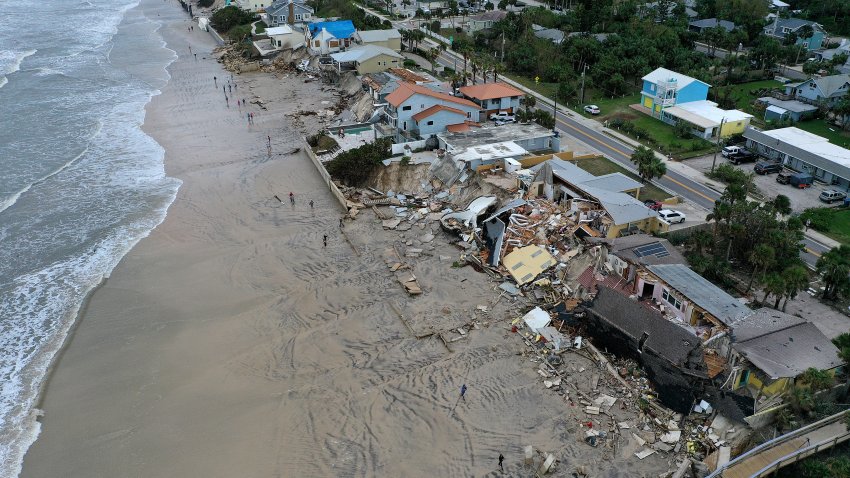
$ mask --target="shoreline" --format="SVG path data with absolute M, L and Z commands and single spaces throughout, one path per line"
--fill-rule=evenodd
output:
M 244 108 L 227 107 L 211 77 L 229 78 L 211 52 L 216 42 L 205 32 L 187 33 L 188 17 L 177 3 L 142 0 L 138 8 L 162 16 L 161 36 L 178 57 L 168 68 L 169 82 L 146 106 L 143 130 L 165 149 L 165 174 L 184 181 L 163 222 L 123 257 L 108 279 L 89 294 L 39 396 L 41 433 L 26 455 L 21 476 L 267 477 L 278 476 L 482 476 L 497 471 L 497 455 L 504 453 L 506 474 L 524 474 L 524 445 L 554 454 L 571 467 L 582 464 L 604 476 L 641 475 L 667 468 L 659 456 L 637 461 L 629 444 L 617 450 L 587 448 L 577 409 L 540 385 L 536 363 L 529 363 L 524 344 L 509 333 L 514 304 L 494 299 L 492 281 L 470 267 L 452 268 L 450 259 L 459 253 L 436 223 L 420 224 L 406 233 L 384 230 L 369 210 L 338 231 L 339 207 L 304 150 L 292 155 L 278 153 L 302 146 L 302 134 L 321 127 L 316 115 L 292 117 L 302 111 L 320 111 L 334 100 L 333 88 L 289 74 L 250 73 L 234 75 L 239 96 L 262 102 L 255 125 L 247 125 Z M 410 266 L 425 294 L 410 298 L 385 263 L 399 241 L 413 242 L 426 235 L 434 235 Z M 482 324 L 450 348 L 433 335 L 412 332 L 457 329 L 472 319 Z M 196 61 L 187 55 L 187 42 L 205 54 Z M 290 190 L 295 193 L 297 205 L 278 203 Z M 266 153 L 266 136 L 273 136 L 273 154 Z M 467 383 L 470 389 L 462 403 L 457 393 Z

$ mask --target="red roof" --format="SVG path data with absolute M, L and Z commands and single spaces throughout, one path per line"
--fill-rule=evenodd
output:
M 523 96 L 524 92 L 505 83 L 485 83 L 462 87 L 459 90 L 463 95 L 480 100 L 485 100 L 516 96 Z
M 415 94 L 419 94 L 478 109 L 478 105 L 468 100 L 452 96 L 444 93 L 440 93 L 423 86 L 409 83 L 401 83 L 396 90 L 387 95 L 386 100 L 388 103 L 396 107 L 400 106 L 402 103 Z
M 480 124 L 470 120 L 466 120 L 462 123 L 450 125 L 449 124 L 446 128 L 448 132 L 452 133 L 465 132 L 471 130 L 471 127 L 480 127 Z
M 422 119 L 426 118 L 440 111 L 447 111 L 464 116 L 467 114 L 464 111 L 454 108 L 442 105 L 435 105 L 424 110 L 412 116 L 413 119 L 418 122 Z

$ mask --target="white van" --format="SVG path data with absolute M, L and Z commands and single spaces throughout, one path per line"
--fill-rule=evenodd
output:
M 736 154 L 742 151 L 742 148 L 738 146 L 727 146 L 722 149 L 721 153 L 723 157 L 728 157 L 731 155 Z

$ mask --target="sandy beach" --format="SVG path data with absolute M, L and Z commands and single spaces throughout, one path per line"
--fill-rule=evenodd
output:
M 316 117 L 303 117 L 299 131 L 286 114 L 318 108 L 333 97 L 319 83 L 261 73 L 234 76 L 237 89 L 227 108 L 221 88 L 230 77 L 210 55 L 216 44 L 210 35 L 197 29 L 190 34 L 188 17 L 175 1 L 141 0 L 147 15 L 165 21 L 161 33 L 180 58 L 170 66 L 171 82 L 149 105 L 144 129 L 165 148 L 167 173 L 184 181 L 165 221 L 126 256 L 112 275 L 90 298 L 42 394 L 42 433 L 25 458 L 22 477 L 139 477 L 498 476 L 497 455 L 505 454 L 505 476 L 531 476 L 521 461 L 526 444 L 556 455 L 562 463 L 557 475 L 568 476 L 580 464 L 597 476 L 655 476 L 669 467 L 664 457 L 634 458 L 634 446 L 592 449 L 585 444 L 577 410 L 540 385 L 535 364 L 520 355 L 526 347 L 509 332 L 509 309 L 505 301 L 494 305 L 493 282 L 470 267 L 454 268 L 439 255 L 457 256 L 457 250 L 440 237 L 414 266 L 426 294 L 410 299 L 381 259 L 400 234 L 384 230 L 369 211 L 346 225 L 347 242 L 337 227 L 341 211 L 304 153 L 284 154 L 301 145 L 301 133 L 316 131 Z M 488 325 L 448 348 L 433 336 L 418 340 L 393 309 L 401 310 L 414 331 L 461 326 L 477 314 Z M 463 383 L 470 387 L 464 402 L 458 398 Z M 255 125 L 247 125 L 246 112 L 255 112 Z M 291 190 L 297 198 L 294 207 L 285 199 Z M 475 307 L 483 303 L 490 307 L 484 316 Z M 267 135 L 272 137 L 272 155 L 267 154 Z M 245 97 L 248 109 L 235 105 Z

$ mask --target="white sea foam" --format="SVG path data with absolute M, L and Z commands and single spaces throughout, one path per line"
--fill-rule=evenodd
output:
M 55 263 L 38 272 L 17 278 L 13 289 L 7 300 L 0 302 L 0 316 L 19 318 L 14 323 L 8 324 L 0 332 L 0 348 L 5 352 L 0 364 L 0 415 L 3 426 L 0 442 L 11 446 L 0 446 L 0 476 L 17 476 L 20 472 L 24 453 L 35 440 L 40 429 L 37 418 L 40 413 L 35 407 L 41 382 L 46 374 L 55 354 L 61 347 L 85 297 L 95 286 L 108 276 L 126 253 L 165 219 L 167 208 L 175 198 L 179 182 L 175 182 L 173 193 L 164 206 L 153 213 L 150 218 L 115 230 L 86 254 Z
M 0 477 L 18 477 L 27 448 L 37 439 L 41 427 L 37 419 L 41 412 L 36 407 L 39 391 L 51 364 L 73 325 L 82 303 L 94 287 L 110 275 L 123 256 L 165 219 L 167 209 L 176 197 L 180 181 L 164 176 L 164 149 L 139 129 L 144 120 L 144 107 L 158 91 L 137 81 L 107 83 L 114 79 L 111 74 L 103 91 L 103 104 L 87 105 L 83 98 L 68 98 L 65 104 L 84 113 L 86 107 L 94 107 L 99 121 L 84 150 L 1 202 L 0 207 L 5 223 L 0 221 L 0 262 L 13 263 L 10 258 L 22 257 L 21 270 L 0 264 Z M 85 55 L 78 56 L 80 52 L 97 50 L 94 62 L 104 61 L 121 18 L 139 1 L 129 4 L 98 17 L 91 37 L 81 40 L 82 45 L 69 45 L 56 59 L 75 57 L 71 66 L 85 73 Z M 29 74 L 35 76 L 64 75 L 63 63 L 39 63 Z M 165 48 L 157 33 L 144 48 Z M 176 59 L 176 55 L 159 55 L 166 67 Z M 149 18 L 154 33 L 159 29 L 159 22 Z M 16 61 L 18 70 L 24 57 Z
M 0 50 L 0 88 L 1 88 L 8 83 L 8 76 L 19 70 L 23 60 L 30 56 L 34 55 L 37 51 L 35 48 L 30 50 L 23 51 L 5 50 Z

